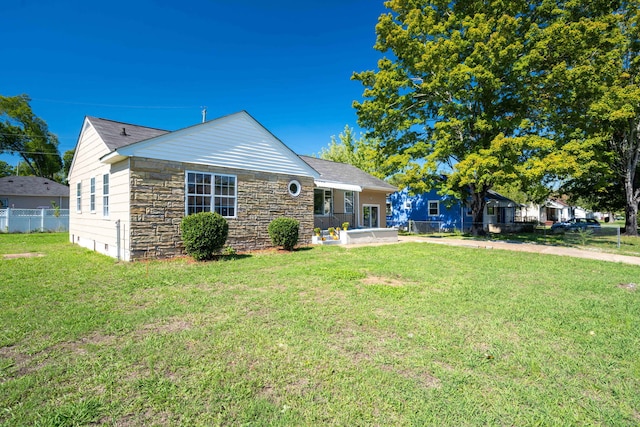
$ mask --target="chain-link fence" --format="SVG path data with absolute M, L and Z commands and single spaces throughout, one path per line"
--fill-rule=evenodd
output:
M 520 241 L 536 242 L 548 244 L 565 244 L 573 246 L 599 246 L 605 248 L 621 249 L 625 240 L 621 233 L 620 227 L 614 226 L 603 226 L 599 228 L 573 229 L 554 229 L 546 225 L 539 225 L 535 222 L 516 222 L 512 223 L 477 224 L 489 237 L 500 239 L 512 239 Z M 409 220 L 405 226 L 399 226 L 400 229 L 412 234 L 432 235 L 446 233 L 470 233 L 474 223 L 453 224 L 442 221 L 419 221 Z

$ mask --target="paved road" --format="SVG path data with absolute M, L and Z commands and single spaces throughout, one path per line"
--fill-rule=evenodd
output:
M 469 240 L 446 238 L 434 238 L 419 236 L 399 236 L 399 242 L 419 242 L 487 249 L 500 249 L 516 251 L 529 252 L 594 259 L 604 261 L 624 263 L 629 264 L 640 265 L 640 257 L 614 254 L 596 251 L 576 249 L 567 247 L 536 244 L 515 242 Z

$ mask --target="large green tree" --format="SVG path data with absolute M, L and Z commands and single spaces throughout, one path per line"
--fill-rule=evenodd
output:
M 50 132 L 45 121 L 35 115 L 29 105 L 30 99 L 26 94 L 12 97 L 0 96 L 0 153 L 5 152 L 19 154 L 30 170 L 34 175 L 53 179 L 55 174 L 62 169 L 62 161 L 58 149 L 58 141 L 56 136 Z
M 484 208 L 488 191 L 495 185 L 518 181 L 525 189 L 530 184 L 539 185 L 559 159 L 554 156 L 554 141 L 540 136 L 531 117 L 531 107 L 536 95 L 529 86 L 535 76 L 528 61 L 528 52 L 532 47 L 531 35 L 537 18 L 535 4 L 518 0 L 455 1 L 445 0 L 391 0 L 384 3 L 390 12 L 381 16 L 376 27 L 377 36 L 376 49 L 389 55 L 378 61 L 378 70 L 355 73 L 353 77 L 364 85 L 364 102 L 354 102 L 360 125 L 368 130 L 367 136 L 379 139 L 382 154 L 393 159 L 399 179 L 416 192 L 427 190 L 435 181 L 434 176 L 444 172 L 449 176 L 442 184 L 441 191 L 469 201 L 473 217 L 473 234 L 482 234 Z
M 556 55 L 550 55 L 554 67 L 548 74 L 546 86 L 556 102 L 550 116 L 549 127 L 581 156 L 579 162 L 570 170 L 571 176 L 565 187 L 570 192 L 589 197 L 600 206 L 625 209 L 626 235 L 638 236 L 638 209 L 640 199 L 640 0 L 604 2 L 592 10 L 590 16 L 577 18 L 560 9 L 555 28 L 546 29 L 546 40 L 554 44 Z
M 362 135 L 357 140 L 353 128 L 346 124 L 344 131 L 338 135 L 338 139 L 333 135 L 330 142 L 327 147 L 323 147 L 320 152 L 318 157 L 324 159 L 353 165 L 366 172 L 381 179 L 386 179 L 393 170 L 393 166 L 389 164 L 389 160 L 379 154 L 380 140 L 368 138 Z

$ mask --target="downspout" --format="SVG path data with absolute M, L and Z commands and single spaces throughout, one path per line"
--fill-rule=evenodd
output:
M 121 257 L 120 246 L 121 248 L 120 239 L 121 241 L 120 230 L 120 220 L 115 221 L 116 229 L 116 234 L 117 260 L 120 261 Z

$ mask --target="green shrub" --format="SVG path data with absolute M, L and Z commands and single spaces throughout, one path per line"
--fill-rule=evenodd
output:
M 214 255 L 222 249 L 227 239 L 228 233 L 228 224 L 225 218 L 218 213 L 206 212 L 202 212 L 185 216 L 181 223 L 181 229 L 183 242 L 187 253 L 197 260 L 203 260 L 212 259 Z
M 273 220 L 268 227 L 268 232 L 274 246 L 281 246 L 286 250 L 293 250 L 298 241 L 299 225 L 299 221 L 292 218 L 281 217 Z
M 350 224 L 348 223 L 350 222 L 343 222 L 342 225 L 342 229 L 346 231 L 348 228 Z

